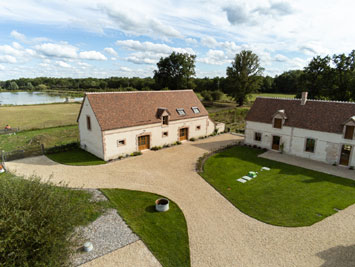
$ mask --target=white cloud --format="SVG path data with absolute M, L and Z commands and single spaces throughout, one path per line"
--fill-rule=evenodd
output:
M 201 44 L 210 48 L 215 48 L 219 46 L 220 44 L 220 43 L 216 41 L 216 39 L 210 36 L 205 36 L 201 38 Z
M 17 61 L 15 57 L 8 55 L 0 55 L 0 62 L 3 63 L 16 63 Z
M 77 56 L 77 48 L 73 46 L 66 43 L 59 44 L 51 43 L 43 43 L 45 44 L 36 45 L 35 48 L 38 52 L 46 56 L 51 57 L 76 58 Z
M 281 54 L 277 54 L 276 56 L 275 54 L 274 60 L 278 62 L 286 62 L 290 59 L 285 56 Z
M 230 62 L 230 61 L 222 50 L 215 50 L 211 49 L 207 52 L 206 57 L 200 58 L 197 59 L 198 62 L 200 62 L 213 65 L 220 65 L 225 64 Z
M 196 39 L 192 38 L 187 38 L 186 37 L 185 42 L 192 45 L 197 45 L 198 43 L 198 41 Z
M 15 30 L 13 30 L 10 34 L 12 37 L 20 41 L 26 41 L 26 36 L 23 34 L 22 34 Z
M 112 48 L 110 47 L 106 47 L 108 48 L 104 48 L 104 51 L 109 54 L 115 56 L 117 56 L 118 55 L 116 51 Z
M 6 68 L 2 65 L 0 65 L 0 71 L 6 70 L 4 69 Z
M 121 67 L 120 66 L 119 70 L 125 72 L 130 72 L 133 70 L 127 67 L 123 67 L 125 66 Z
M 84 51 L 79 53 L 79 57 L 83 59 L 94 60 L 102 60 L 104 61 L 108 59 L 101 53 L 96 51 Z
M 22 49 L 23 47 L 17 42 L 13 42 L 12 45 L 15 49 Z
M 72 66 L 67 63 L 63 61 L 56 61 L 55 64 L 63 68 L 72 68 L 70 67 Z
M 83 62 L 79 62 L 77 63 L 79 66 L 86 67 L 90 67 L 91 65 L 87 63 Z

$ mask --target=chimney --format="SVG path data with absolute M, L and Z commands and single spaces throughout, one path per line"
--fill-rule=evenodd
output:
M 308 92 L 302 92 L 301 105 L 305 105 L 307 101 Z

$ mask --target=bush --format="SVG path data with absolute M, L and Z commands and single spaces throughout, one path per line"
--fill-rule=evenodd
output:
M 168 144 L 164 144 L 163 147 L 164 148 L 170 147 L 172 145 Z
M 155 146 L 151 148 L 151 150 L 156 151 L 162 149 L 162 147 L 160 146 Z
M 80 143 L 76 142 L 72 142 L 74 143 L 65 144 L 67 145 L 56 146 L 46 149 L 45 150 L 45 154 L 53 154 L 63 152 L 70 151 L 80 147 Z
M 215 91 L 212 91 L 210 94 L 213 100 L 216 101 L 220 100 L 222 98 L 223 94 L 224 93 L 218 90 Z
M 175 144 L 177 145 L 181 145 L 182 144 L 181 141 L 176 141 Z
M 202 96 L 204 101 L 212 101 L 213 99 L 210 91 L 202 91 L 201 93 L 201 97 Z
M 354 170 L 354 166 L 350 166 L 349 168 L 350 170 Z
M 88 202 L 92 194 L 78 190 L 71 190 L 66 188 L 53 186 L 51 182 L 41 183 L 39 179 L 34 177 L 26 180 L 6 174 L 0 180 L 0 252 L 0 266 L 59 266 L 68 265 L 68 261 L 73 250 L 74 246 L 78 245 L 79 235 L 74 230 L 76 226 L 87 223 L 99 216 L 100 211 L 92 209 L 97 204 Z
M 190 138 L 189 141 L 193 141 L 192 142 L 196 140 L 194 137 L 192 138 Z
M 141 151 L 138 151 L 131 153 L 130 157 L 131 156 L 135 156 L 142 155 L 142 152 Z

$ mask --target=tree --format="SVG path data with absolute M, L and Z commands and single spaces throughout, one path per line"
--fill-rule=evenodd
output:
M 19 87 L 16 82 L 13 81 L 12 80 L 9 84 L 7 89 L 10 90 L 19 90 Z
M 300 70 L 290 70 L 292 71 L 287 71 L 282 73 L 281 75 L 277 76 L 274 78 L 272 88 L 274 93 L 295 94 L 299 91 L 302 91 L 301 80 L 300 78 L 304 71 Z
M 27 82 L 26 87 L 27 89 L 33 91 L 35 88 L 32 84 L 31 82 Z
M 261 75 L 263 69 L 260 65 L 258 56 L 251 51 L 244 50 L 236 55 L 231 67 L 227 67 L 226 74 L 227 72 L 227 93 L 234 98 L 238 105 L 238 106 L 242 106 L 248 94 L 252 93 L 258 89 L 260 83 L 260 79 L 259 75 Z
M 180 89 L 184 89 L 188 88 L 189 84 L 189 79 L 195 75 L 195 60 L 196 56 L 194 55 L 173 52 L 169 57 L 161 58 L 157 64 L 158 70 L 154 70 L 154 79 L 156 83 L 158 89 L 163 89 L 161 88 L 167 87 L 172 90 Z

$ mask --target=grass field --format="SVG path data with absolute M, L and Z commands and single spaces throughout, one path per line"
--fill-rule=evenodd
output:
M 274 225 L 298 227 L 311 225 L 335 213 L 337 209 L 341 210 L 355 203 L 355 181 L 326 174 L 257 157 L 263 150 L 237 146 L 214 155 L 205 161 L 204 171 L 201 175 L 234 205 L 240 210 L 246 214 L 261 221 Z M 250 171 L 258 171 L 259 173 L 257 177 L 243 184 L 235 180 L 247 174 Z M 271 171 L 260 171 L 263 166 L 271 168 Z
M 14 128 L 20 128 L 21 130 L 30 129 L 35 129 L 53 127 L 67 125 L 71 125 L 76 124 L 76 120 L 80 109 L 80 104 L 76 103 L 70 103 L 66 104 L 53 104 L 33 105 L 0 107 L 0 128 L 4 128 L 8 124 Z
M 69 151 L 46 155 L 47 157 L 56 162 L 67 165 L 81 166 L 106 164 L 106 162 L 87 152 L 79 148 L 77 148 Z
M 78 128 L 75 124 L 74 126 L 66 126 L 53 128 L 49 128 L 36 130 L 32 130 L 19 132 L 15 134 L 6 134 L 0 135 L 0 149 L 2 150 L 9 151 L 21 149 L 28 149 L 36 147 L 37 149 L 42 143 L 47 148 L 66 144 L 79 141 L 79 137 Z
M 102 189 L 103 193 L 107 196 L 113 206 L 118 212 L 130 227 L 142 240 L 162 265 L 167 267 L 178 266 L 190 266 L 190 257 L 189 244 L 186 221 L 181 209 L 171 200 L 169 204 L 170 208 L 168 212 L 156 212 L 154 204 L 156 199 L 161 198 L 161 196 L 155 194 L 143 192 L 118 189 Z

